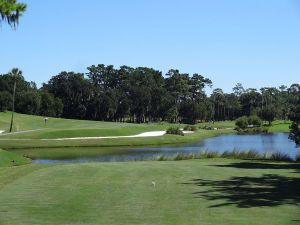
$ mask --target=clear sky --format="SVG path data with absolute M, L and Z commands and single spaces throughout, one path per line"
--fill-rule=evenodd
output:
M 278 86 L 284 84 L 300 83 L 300 0 L 294 0 L 183 0 L 48 0 L 18 0 L 28 4 L 28 10 L 21 19 L 16 32 L 7 25 L 2 23 L 0 30 L 0 74 L 7 73 L 13 66 L 22 69 L 26 80 L 35 81 L 39 86 L 61 71 L 67 71 L 86 72 L 86 67 L 95 64 L 111 64 L 117 66 L 126 65 L 134 67 L 141 66 L 153 67 L 165 73 L 171 68 L 178 68 L 181 72 L 198 73 L 213 80 L 214 88 L 221 88 L 229 92 L 238 81 L 246 87 Z

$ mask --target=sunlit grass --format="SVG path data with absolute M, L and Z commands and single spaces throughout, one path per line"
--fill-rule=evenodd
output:
M 162 162 L 152 161 L 143 162 L 97 163 L 44 166 L 38 165 L 28 165 L 17 167 L 0 167 L 0 224 L 6 225 L 17 224 L 106 224 L 128 224 L 132 225 L 161 224 L 181 225 L 186 224 L 214 224 L 263 225 L 268 224 L 277 225 L 294 224 L 290 221 L 299 220 L 299 199 L 297 194 L 300 176 L 296 164 L 286 163 L 268 163 L 264 162 L 214 158 L 210 159 Z M 151 182 L 155 181 L 155 187 Z

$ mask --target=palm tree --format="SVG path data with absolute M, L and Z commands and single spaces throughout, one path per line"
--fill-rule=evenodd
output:
M 16 86 L 16 82 L 18 78 L 22 76 L 22 71 L 17 68 L 13 68 L 9 74 L 10 75 L 12 76 L 14 83 L 13 91 L 12 108 L 12 114 L 10 128 L 9 132 L 12 132 L 13 123 L 14 115 L 15 98 Z
M 19 21 L 19 17 L 21 17 L 23 12 L 25 12 L 27 5 L 23 3 L 18 3 L 17 0 L 0 0 L 0 24 L 2 20 L 3 21 L 7 22 L 11 27 L 15 28 Z

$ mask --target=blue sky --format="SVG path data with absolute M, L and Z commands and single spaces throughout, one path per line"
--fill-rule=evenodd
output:
M 67 71 L 86 72 L 86 67 L 95 64 L 111 64 L 117 66 L 126 65 L 134 67 L 139 66 L 153 67 L 165 73 L 171 68 L 176 68 L 183 72 L 191 73 L 199 73 L 212 80 L 215 88 L 221 88 L 229 92 L 235 84 L 240 82 L 246 87 L 278 86 L 282 84 L 289 85 L 296 82 L 300 83 L 300 1 L 296 0 L 217 0 L 206 1 L 194 0 L 89 0 L 82 1 L 66 0 L 23 0 L 28 6 L 28 10 L 21 19 L 19 26 L 15 31 L 4 23 L 0 29 L 1 50 L 0 63 L 0 74 L 6 73 L 13 67 L 17 67 L 23 70 L 25 78 L 36 82 L 39 86 L 61 71 Z

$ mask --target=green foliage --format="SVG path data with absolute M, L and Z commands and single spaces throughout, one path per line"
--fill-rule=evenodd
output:
M 262 119 L 269 122 L 269 127 L 274 120 L 276 115 L 276 109 L 272 106 L 267 106 L 269 107 L 265 107 L 261 112 L 261 115 Z
M 293 161 L 290 156 L 284 153 L 278 152 L 275 153 L 272 153 L 269 159 L 275 161 L 286 161 L 288 162 Z
M 168 134 L 177 135 L 184 136 L 184 135 L 183 131 L 179 128 L 181 127 L 171 127 L 167 129 L 166 133 Z
M 264 127 L 261 127 L 262 123 L 261 119 L 257 116 L 256 115 L 253 115 L 249 116 L 243 116 L 237 119 L 236 122 L 236 126 L 237 126 L 236 130 L 240 133 L 268 133 L 268 128 Z
M 43 116 L 54 117 L 58 117 L 62 114 L 63 108 L 63 104 L 60 98 L 55 98 L 53 95 L 46 91 L 42 91 L 40 95 L 41 95 L 41 101 L 40 105 L 39 114 Z
M 26 4 L 22 3 L 18 3 L 17 0 L 0 0 L 0 24 L 2 19 L 3 21 L 7 22 L 11 27 L 15 28 L 19 21 L 19 19 L 26 10 L 27 6 Z
M 184 126 L 183 130 L 186 131 L 197 131 L 198 129 L 198 127 L 194 125 L 195 126 L 189 125 L 185 125 L 187 126 Z
M 253 127 L 251 128 L 247 128 L 243 129 L 237 128 L 237 131 L 241 134 L 253 134 L 264 133 L 268 133 L 269 131 L 268 127 Z
M 247 116 L 243 116 L 239 118 L 236 120 L 236 126 L 239 128 L 243 129 L 247 128 L 248 124 L 248 118 Z
M 293 139 L 297 145 L 300 145 L 300 131 L 299 124 L 296 122 L 292 122 L 291 126 L 290 127 L 290 133 L 289 137 L 292 141 Z
M 292 121 L 292 123 L 290 127 L 290 134 L 289 136 L 291 140 L 294 140 L 297 145 L 300 145 L 300 127 L 299 129 L 300 123 L 300 105 L 298 104 L 293 106 L 290 111 L 289 116 L 289 117 Z M 299 104 L 300 100 L 300 95 L 299 93 L 299 98 L 298 102 Z
M 178 114 L 178 110 L 177 107 L 171 107 L 167 112 L 167 121 L 170 123 L 176 123 L 178 116 L 179 112 Z
M 282 162 L 293 162 L 298 160 L 299 162 L 299 157 L 300 155 L 294 159 L 293 159 L 286 154 L 278 152 L 272 153 L 261 154 L 258 152 L 253 150 L 245 151 L 240 151 L 235 149 L 235 150 L 230 151 L 226 151 L 222 153 L 214 151 L 201 151 L 198 153 L 192 153 L 186 154 L 182 153 L 178 153 L 172 156 L 169 156 L 161 155 L 155 158 L 154 159 L 154 160 L 161 161 L 175 161 L 184 160 L 197 159 L 218 158 L 242 159 L 245 160 L 266 160 Z
M 7 110 L 11 107 L 10 104 L 12 99 L 12 95 L 7 91 L 0 91 L 0 113 L 1 111 L 5 111 Z
M 256 115 L 252 115 L 248 117 L 248 124 L 250 125 L 257 126 L 261 126 L 262 124 L 262 122 L 260 118 Z

